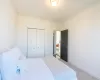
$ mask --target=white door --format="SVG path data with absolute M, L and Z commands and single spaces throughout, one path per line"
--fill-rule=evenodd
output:
M 37 56 L 40 57 L 44 57 L 44 40 L 45 36 L 44 31 L 43 29 L 37 29 Z
M 37 43 L 37 29 L 28 29 L 28 57 L 35 57 L 37 54 L 37 45 L 36 47 Z

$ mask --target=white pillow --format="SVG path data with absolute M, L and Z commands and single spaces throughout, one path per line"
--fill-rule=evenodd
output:
M 19 59 L 25 59 L 25 58 L 24 54 L 23 56 L 21 52 L 18 48 L 14 48 L 10 50 L 9 51 L 2 54 L 2 69 L 3 79 L 6 80 L 15 80 L 16 74 L 17 65 L 19 61 Z
M 13 48 L 9 51 L 11 51 L 12 54 L 13 52 L 12 56 L 17 59 L 19 60 L 26 59 L 26 55 L 25 57 L 22 52 L 21 52 L 19 48 L 15 47 L 16 48 Z

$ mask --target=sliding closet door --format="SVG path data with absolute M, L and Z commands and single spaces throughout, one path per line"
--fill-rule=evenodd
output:
M 28 57 L 35 57 L 37 54 L 37 45 L 36 47 L 37 43 L 37 29 L 28 29 Z
M 44 40 L 45 36 L 44 31 L 43 29 L 37 29 L 37 56 L 42 57 L 44 57 Z

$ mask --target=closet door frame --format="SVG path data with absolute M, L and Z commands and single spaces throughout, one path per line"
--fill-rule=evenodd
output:
M 45 29 L 32 28 L 27 27 L 27 53 L 26 57 L 28 58 L 28 29 L 36 29 L 36 37 L 37 35 L 37 30 L 44 30 L 44 58 L 46 56 L 45 53 Z M 37 44 L 37 36 L 36 38 L 36 46 Z

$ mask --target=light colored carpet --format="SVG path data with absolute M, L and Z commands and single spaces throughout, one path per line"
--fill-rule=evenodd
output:
M 62 60 L 59 60 L 66 64 L 70 67 L 75 71 L 76 71 L 78 79 L 79 80 L 99 80 L 91 76 L 85 72 L 77 68 L 69 63 L 66 62 Z

